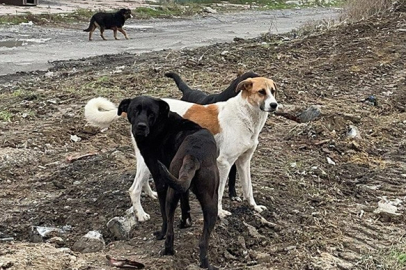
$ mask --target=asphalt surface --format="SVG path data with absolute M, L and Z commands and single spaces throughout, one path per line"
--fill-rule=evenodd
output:
M 0 26 L 0 75 L 5 75 L 23 71 L 46 70 L 53 65 L 49 62 L 60 60 L 78 59 L 107 54 L 116 54 L 125 52 L 132 53 L 143 53 L 157 50 L 190 48 L 224 42 L 231 42 L 235 37 L 244 38 L 253 38 L 265 33 L 283 34 L 302 26 L 308 22 L 333 19 L 338 17 L 340 11 L 336 9 L 326 8 L 281 10 L 271 11 L 248 11 L 230 14 L 212 14 L 205 16 L 198 16 L 188 19 L 162 19 L 138 21 L 133 19 L 128 20 L 124 27 L 131 39 L 125 40 L 121 33 L 117 33 L 120 40 L 114 40 L 112 31 L 107 30 L 104 35 L 109 41 L 102 41 L 97 30 L 93 36 L 93 41 L 88 42 L 88 33 L 81 30 L 87 28 L 87 24 L 77 25 L 77 29 L 68 29 L 43 27 L 31 24 L 27 24 L 8 26 Z

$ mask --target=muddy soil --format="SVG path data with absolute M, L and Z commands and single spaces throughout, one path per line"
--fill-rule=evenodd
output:
M 218 222 L 210 241 L 210 260 L 223 269 L 404 269 L 405 240 L 406 158 L 406 106 L 405 64 L 406 14 L 398 10 L 354 24 L 342 25 L 303 37 L 289 40 L 279 36 L 265 35 L 259 38 L 222 43 L 194 49 L 168 50 L 138 55 L 127 53 L 52 63 L 53 67 L 46 71 L 1 76 L 0 105 L 2 118 L 7 120 L 0 123 L 1 152 L 0 193 L 0 238 L 15 238 L 12 242 L 0 242 L 0 264 L 5 269 L 114 269 L 107 264 L 105 255 L 136 260 L 145 264 L 147 269 L 198 269 L 198 239 L 202 226 L 202 219 L 197 201 L 192 197 L 194 225 L 189 229 L 176 230 L 175 246 L 177 253 L 174 257 L 160 256 L 163 241 L 156 241 L 152 233 L 159 228 L 160 220 L 157 200 L 142 196 L 143 207 L 151 216 L 151 220 L 137 225 L 132 231 L 130 241 L 116 241 L 105 227 L 111 217 L 124 215 L 131 203 L 127 191 L 135 174 L 135 160 L 130 139 L 128 122 L 120 120 L 104 132 L 86 125 L 83 114 L 84 104 L 93 97 L 104 96 L 118 103 L 124 98 L 146 94 L 154 96 L 179 98 L 180 94 L 172 81 L 164 77 L 164 72 L 177 71 L 189 85 L 212 93 L 222 91 L 238 73 L 250 70 L 275 80 L 279 87 L 278 101 L 299 111 L 311 105 L 319 105 L 322 115 L 310 123 L 298 123 L 272 114 L 260 135 L 258 148 L 252 160 L 252 172 L 254 195 L 258 203 L 267 206 L 268 210 L 258 215 L 244 202 L 232 202 L 224 195 L 224 208 L 232 212 L 232 216 Z M 101 231 L 107 244 L 102 252 L 82 254 L 71 251 L 72 244 L 91 229 Z M 60 228 L 67 225 L 72 227 L 55 243 L 32 243 L 31 231 L 33 226 L 50 226 Z M 89 157 L 68 162 L 68 156 L 95 153 Z M 386 212 L 377 213 L 378 205 L 387 205 Z M 72 134 L 81 137 L 80 141 L 71 140 Z M 369 102 L 364 100 L 372 95 L 376 98 Z

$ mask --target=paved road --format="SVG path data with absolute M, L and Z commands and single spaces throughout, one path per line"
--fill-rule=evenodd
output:
M 318 9 L 305 9 L 274 11 L 251 11 L 229 14 L 214 14 L 209 16 L 178 20 L 161 19 L 157 20 L 137 21 L 132 19 L 126 22 L 125 28 L 131 40 L 125 40 L 118 32 L 120 40 L 114 40 L 112 31 L 106 31 L 105 35 L 108 41 L 103 41 L 95 31 L 94 41 L 88 42 L 88 33 L 81 31 L 88 25 L 78 25 L 78 29 L 46 28 L 34 25 L 0 26 L 0 75 L 12 74 L 21 71 L 47 70 L 51 65 L 51 61 L 77 59 L 106 54 L 113 54 L 125 52 L 134 53 L 142 53 L 156 50 L 190 48 L 223 42 L 231 42 L 235 37 L 246 38 L 253 38 L 270 31 L 274 33 L 286 33 L 310 21 L 336 18 L 340 11 L 336 9 L 320 8 Z

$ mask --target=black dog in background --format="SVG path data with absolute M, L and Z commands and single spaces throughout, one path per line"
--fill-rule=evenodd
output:
M 117 41 L 117 31 L 120 31 L 124 35 L 127 40 L 128 38 L 127 34 L 122 27 L 127 19 L 132 17 L 130 9 L 121 9 L 115 13 L 110 13 L 100 12 L 93 15 L 90 21 L 89 27 L 82 31 L 89 32 L 89 41 L 93 40 L 92 39 L 92 34 L 96 28 L 100 28 L 100 34 L 103 40 L 107 40 L 104 36 L 104 29 L 110 29 L 114 31 L 114 37 Z
M 259 77 L 259 75 L 253 72 L 247 72 L 239 76 L 231 82 L 231 83 L 225 90 L 218 94 L 207 94 L 200 90 L 195 89 L 191 89 L 177 74 L 172 72 L 167 72 L 164 76 L 174 79 L 175 82 L 180 91 L 183 93 L 181 100 L 195 103 L 203 105 L 214 103 L 227 100 L 237 95 L 239 93 L 235 91 L 238 84 L 246 79 L 251 78 Z M 234 164 L 231 168 L 229 175 L 229 198 L 232 200 L 238 200 L 238 198 L 235 187 L 236 177 L 236 167 Z
M 207 251 L 210 234 L 215 225 L 218 213 L 218 198 L 219 176 L 217 165 L 218 150 L 214 137 L 209 131 L 169 110 L 169 105 L 165 101 L 145 96 L 141 96 L 131 99 L 126 99 L 121 102 L 118 108 L 118 115 L 125 113 L 132 127 L 132 133 L 142 156 L 153 177 L 158 195 L 163 222 L 161 231 L 156 232 L 157 239 L 163 239 L 166 235 L 164 255 L 174 255 L 174 230 L 173 232 L 174 214 L 179 200 L 181 200 L 182 224 L 186 219 L 190 219 L 190 208 L 188 198 L 188 192 L 189 188 L 194 192 L 201 205 L 204 219 L 203 232 L 199 242 L 200 250 L 200 267 L 212 269 L 218 269 L 209 263 L 207 256 Z

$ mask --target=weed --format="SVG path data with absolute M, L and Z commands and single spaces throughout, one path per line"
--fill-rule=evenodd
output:
M 344 5 L 344 17 L 351 21 L 356 21 L 364 19 L 384 11 L 388 9 L 392 6 L 392 0 L 347 0 Z
M 10 122 L 12 117 L 12 113 L 8 111 L 0 111 L 0 120 L 4 122 Z

